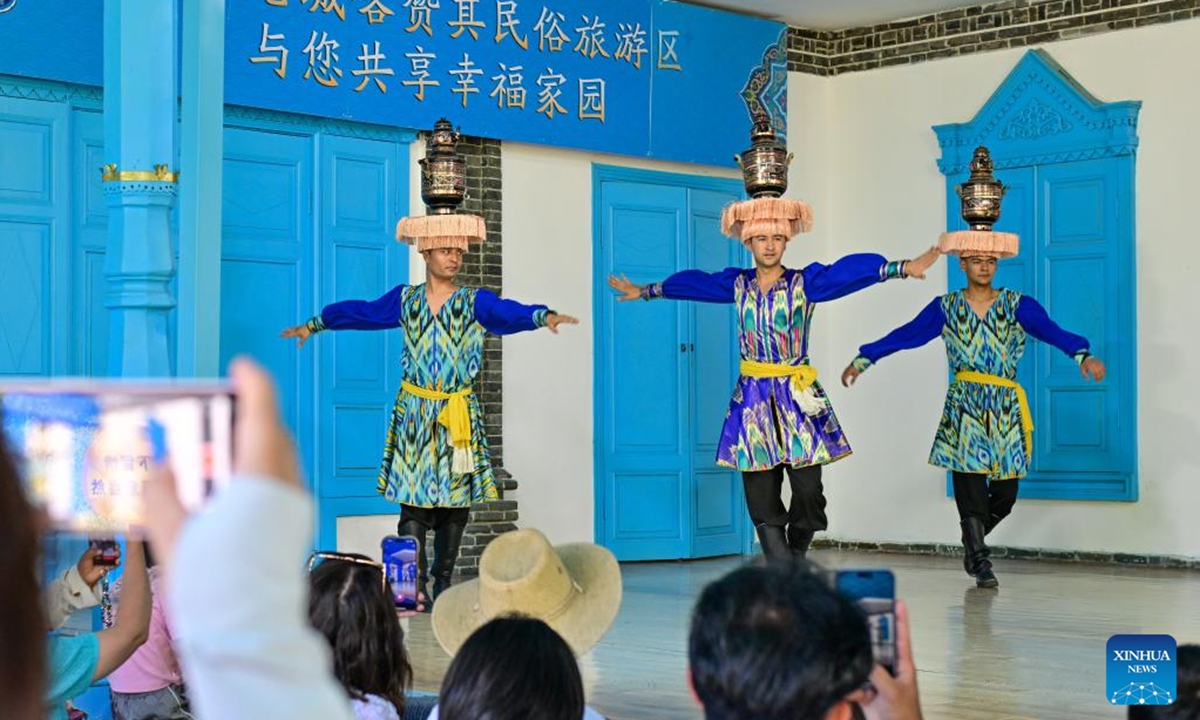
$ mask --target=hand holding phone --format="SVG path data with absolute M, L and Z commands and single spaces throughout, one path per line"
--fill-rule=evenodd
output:
M 233 397 L 228 386 L 174 382 L 133 384 L 123 380 L 55 380 L 0 384 L 0 416 L 8 446 L 18 454 L 23 484 L 29 501 L 45 510 L 55 529 L 70 532 L 138 536 L 147 519 L 143 503 L 144 488 L 154 466 L 164 458 L 178 480 L 179 500 L 189 512 L 201 508 L 216 488 L 226 483 L 232 474 Z M 110 547 L 102 555 L 101 562 L 115 562 Z
M 891 570 L 837 570 L 835 577 L 835 588 L 857 602 L 866 616 L 874 661 L 894 675 L 896 660 L 895 578 Z
M 917 683 L 915 664 L 913 658 L 910 627 L 907 606 L 900 600 L 896 605 L 896 661 L 894 671 L 886 671 L 881 667 L 874 668 L 869 679 L 876 692 L 875 698 L 862 707 L 867 720 L 922 720 Z
M 398 609 L 409 610 L 417 610 L 419 602 L 417 553 L 419 549 L 417 538 L 407 536 L 386 536 L 382 542 L 382 548 L 385 577 L 395 605 Z
M 94 565 L 107 569 L 115 568 L 120 562 L 121 552 L 120 545 L 114 540 L 90 540 L 88 549 L 96 552 L 86 554 L 80 564 L 89 558 Z M 88 580 L 86 574 L 83 579 Z M 94 584 L 94 580 L 88 584 Z

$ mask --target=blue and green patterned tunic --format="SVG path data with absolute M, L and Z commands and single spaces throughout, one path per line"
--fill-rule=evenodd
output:
M 1018 364 L 1024 352 L 1027 333 L 1063 351 L 1080 363 L 1089 356 L 1087 339 L 1059 328 L 1036 300 L 1009 289 L 1000 289 L 991 307 L 982 317 L 972 309 L 962 290 L 932 300 L 915 319 L 880 340 L 862 347 L 853 365 L 861 371 L 896 351 L 920 347 L 940 335 L 943 339 L 951 372 L 974 371 L 1015 381 Z M 1026 476 L 1029 464 L 1016 389 L 972 382 L 954 382 L 950 385 L 929 459 L 930 464 L 953 471 L 988 475 L 994 481 Z
M 829 266 L 814 262 L 801 270 L 785 269 L 781 278 L 768 290 L 760 289 L 754 269 L 730 268 L 715 274 L 696 270 L 683 271 L 645 289 L 645 297 L 734 304 L 737 308 L 740 355 L 743 360 L 798 366 L 809 364 L 809 331 L 816 304 L 837 299 L 903 274 L 901 263 L 889 262 L 879 254 L 848 255 Z M 718 445 L 716 464 L 745 471 L 767 470 L 782 464 L 798 467 L 830 463 L 851 453 L 851 448 L 819 381 L 812 388 L 825 410 L 810 416 L 801 409 L 790 378 L 757 378 L 740 376 L 734 389 Z
M 543 327 L 548 310 L 544 305 L 531 306 L 500 298 L 487 289 L 459 288 L 434 315 L 427 301 L 425 284 L 415 286 L 399 285 L 375 301 L 350 300 L 327 305 L 320 314 L 321 329 L 348 330 L 374 330 L 399 328 L 403 331 L 402 380 L 424 388 L 452 393 L 472 386 L 482 366 L 485 331 L 502 336 Z M 474 473 L 457 475 L 451 471 L 453 453 L 447 429 L 436 420 L 446 401 L 422 399 L 401 390 L 397 395 L 387 433 L 376 491 L 392 502 L 421 507 L 461 507 L 498 498 L 480 404 L 475 393 L 468 394 Z

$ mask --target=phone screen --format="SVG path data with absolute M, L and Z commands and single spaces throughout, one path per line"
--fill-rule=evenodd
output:
M 837 589 L 857 602 L 867 618 L 874 660 L 894 675 L 896 655 L 895 614 L 895 579 L 891 570 L 837 570 L 835 584 Z
M 0 386 L 0 411 L 6 443 L 18 463 L 29 500 L 46 511 L 55 529 L 69 532 L 136 535 L 145 522 L 142 495 L 156 452 L 150 426 L 161 428 L 161 448 L 175 476 L 181 502 L 188 511 L 199 510 L 217 489 L 227 483 L 232 473 L 232 430 L 234 399 L 228 387 L 169 384 L 137 386 L 120 381 L 54 381 Z
M 411 536 L 387 536 L 382 541 L 383 562 L 387 580 L 396 607 L 409 610 L 416 609 L 418 602 L 418 565 L 417 560 L 418 544 L 416 538 Z

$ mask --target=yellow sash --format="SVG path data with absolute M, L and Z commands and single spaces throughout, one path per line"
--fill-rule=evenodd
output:
M 403 391 L 423 399 L 436 401 L 441 400 L 447 401 L 446 405 L 440 412 L 437 418 L 439 423 L 446 427 L 449 432 L 452 444 L 456 450 L 465 450 L 470 448 L 471 435 L 470 418 L 468 409 L 467 396 L 473 392 L 471 387 L 452 393 L 444 392 L 421 387 L 405 381 L 401 383 Z
M 798 366 L 749 360 L 741 360 L 740 367 L 740 372 L 743 376 L 755 378 L 777 378 L 790 377 L 798 390 L 803 390 L 809 387 L 816 381 L 818 374 L 816 369 L 808 365 L 798 365 Z
M 1032 443 L 1033 422 L 1025 390 L 1020 384 L 1014 381 L 994 375 L 975 371 L 960 371 L 955 374 L 955 381 L 970 382 L 1003 387 L 1013 389 L 1016 393 L 1019 405 L 1027 455 L 1026 459 L 1027 465 L 1031 460 L 1033 448 Z

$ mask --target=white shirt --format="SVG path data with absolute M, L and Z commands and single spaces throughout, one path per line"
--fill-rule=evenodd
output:
M 305 492 L 272 479 L 240 476 L 220 492 L 206 509 L 187 521 L 179 539 L 167 593 L 168 613 L 172 618 L 177 651 L 197 717 L 225 720 L 258 720 L 283 717 L 292 720 L 354 720 L 350 702 L 332 674 L 331 652 L 325 640 L 309 627 L 307 617 L 307 585 L 302 562 L 310 543 L 313 514 L 311 497 Z

